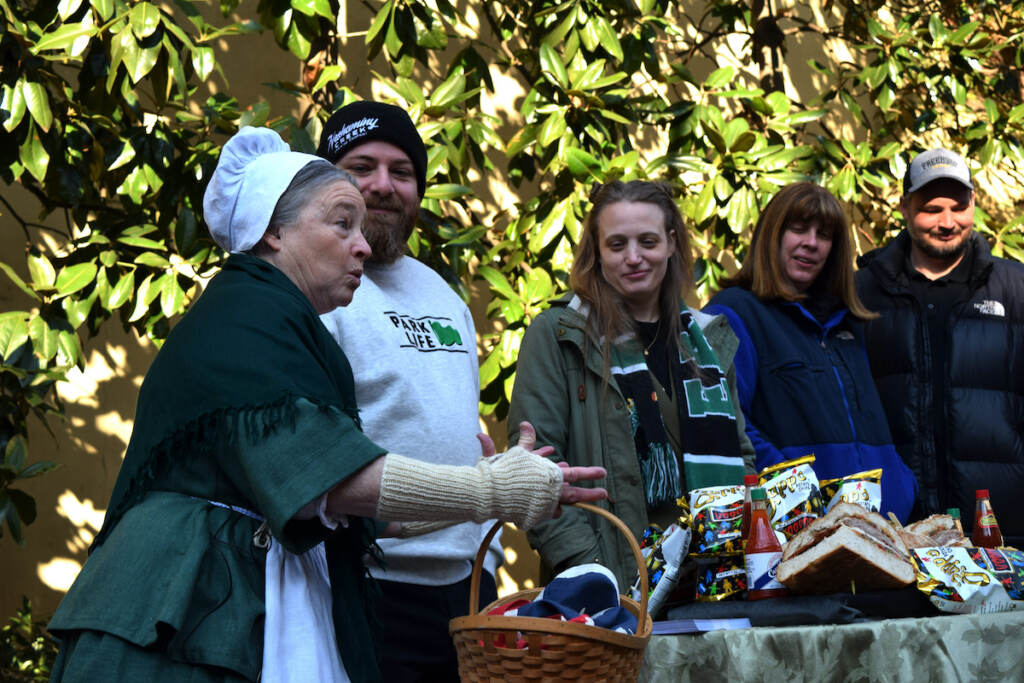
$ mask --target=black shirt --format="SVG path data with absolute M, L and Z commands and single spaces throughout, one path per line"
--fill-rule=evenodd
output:
M 944 451 L 946 447 L 946 394 L 949 332 L 951 324 L 950 317 L 956 304 L 970 297 L 969 278 L 974 257 L 974 251 L 969 241 L 964 256 L 954 269 L 941 278 L 931 280 L 916 270 L 908 256 L 905 265 L 911 290 L 921 307 L 925 321 L 926 347 L 931 351 L 931 388 L 934 398 L 931 418 L 934 428 L 936 447 Z

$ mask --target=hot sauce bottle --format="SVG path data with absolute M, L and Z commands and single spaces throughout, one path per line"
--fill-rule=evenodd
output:
M 751 489 L 751 517 L 749 533 L 745 548 L 745 564 L 747 580 L 747 600 L 754 600 L 784 596 L 788 591 L 776 578 L 776 571 L 782 555 L 782 548 L 767 516 L 766 507 L 766 494 L 763 488 L 758 487 Z
M 976 506 L 972 537 L 973 544 L 977 547 L 995 548 L 1003 545 L 1003 538 L 989 500 L 989 491 L 986 489 L 976 490 Z
M 757 475 L 746 474 L 744 478 L 745 496 L 743 506 L 743 511 L 741 527 L 741 539 L 746 540 L 749 533 L 751 513 L 751 489 L 757 487 L 758 479 Z

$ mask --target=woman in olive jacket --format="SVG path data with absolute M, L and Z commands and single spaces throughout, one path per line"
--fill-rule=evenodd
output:
M 738 343 L 724 318 L 689 309 L 682 300 L 692 288 L 692 260 L 687 231 L 667 185 L 661 183 L 616 181 L 596 188 L 570 274 L 571 292 L 534 319 L 522 342 L 509 414 L 510 439 L 518 438 L 517 425 L 526 419 L 536 426 L 538 443 L 554 447 L 553 459 L 575 465 L 603 465 L 607 470 L 608 508 L 638 537 L 651 522 L 666 526 L 679 516 L 675 501 L 695 488 L 742 483 L 743 474 L 753 468 L 753 449 L 745 435 L 743 417 L 736 398 L 733 359 Z M 569 507 L 557 519 L 538 524 L 528 533 L 531 544 L 539 551 L 546 571 L 557 572 L 580 563 L 597 562 L 613 570 L 623 591 L 636 579 L 637 567 L 626 540 L 606 520 Z

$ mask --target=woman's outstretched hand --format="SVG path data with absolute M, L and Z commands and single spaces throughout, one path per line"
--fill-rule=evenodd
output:
M 561 513 L 561 505 L 579 502 L 592 502 L 608 498 L 607 491 L 603 488 L 578 487 L 571 484 L 581 481 L 590 481 L 604 478 L 608 474 L 603 467 L 591 466 L 582 466 L 572 467 L 563 461 L 556 464 L 562 469 L 563 485 L 559 500 L 559 506 L 553 516 L 557 518 Z M 532 425 L 524 420 L 520 425 L 518 446 L 540 456 L 547 456 L 554 452 L 553 448 L 547 445 L 536 449 L 536 434 Z M 488 457 L 495 455 L 495 446 L 489 436 L 480 432 L 477 437 L 481 444 L 483 456 Z

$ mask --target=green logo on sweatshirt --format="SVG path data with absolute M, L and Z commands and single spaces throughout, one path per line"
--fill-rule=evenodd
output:
M 434 352 L 439 351 L 457 353 L 469 353 L 468 349 L 464 347 L 461 333 L 452 323 L 452 319 L 447 317 L 423 316 L 415 317 L 393 311 L 384 311 L 387 318 L 401 335 L 399 347 L 415 349 L 422 352 Z
M 443 346 L 462 345 L 462 339 L 457 329 L 447 325 L 443 325 L 433 320 L 430 324 L 440 344 Z

